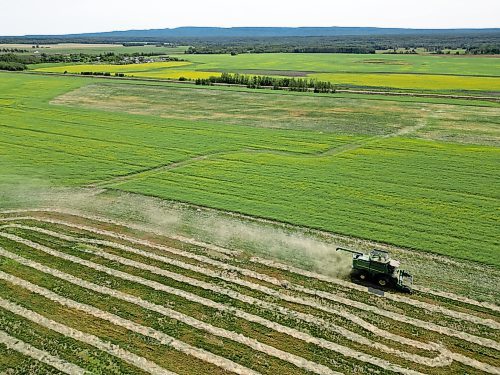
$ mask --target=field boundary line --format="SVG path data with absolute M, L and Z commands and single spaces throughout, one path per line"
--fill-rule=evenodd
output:
M 46 317 L 3 298 L 0 296 L 0 307 L 10 312 L 33 322 L 41 326 L 81 342 L 85 344 L 93 346 L 100 350 L 112 355 L 152 375 L 177 375 L 161 367 L 155 363 L 106 341 L 104 341 L 92 334 L 88 334 L 47 318 Z
M 51 274 L 76 285 L 107 295 L 123 300 L 179 321 L 194 328 L 202 330 L 219 337 L 225 338 L 239 343 L 249 347 L 252 349 L 288 362 L 298 367 L 311 371 L 320 375 L 326 374 L 337 375 L 341 374 L 323 365 L 307 360 L 303 358 L 262 343 L 256 340 L 234 332 L 223 329 L 201 321 L 184 314 L 163 306 L 155 304 L 138 297 L 89 282 L 76 277 L 19 256 L 12 257 L 11 253 L 4 249 L 0 249 L 0 255 L 6 256 L 28 266 L 40 270 L 45 269 L 43 272 Z M 33 248 L 54 256 L 62 258 L 57 251 L 53 250 L 24 239 L 19 238 L 19 242 Z M 0 236 L 5 236 L 5 233 L 0 233 Z
M 7 281 L 12 284 L 19 286 L 34 293 L 38 294 L 52 301 L 67 307 L 77 309 L 97 318 L 105 320 L 111 323 L 142 335 L 153 338 L 163 345 L 171 347 L 183 353 L 199 359 L 205 362 L 213 364 L 226 370 L 237 374 L 248 375 L 257 375 L 258 373 L 254 371 L 225 358 L 216 355 L 199 348 L 194 347 L 153 328 L 144 326 L 111 313 L 99 309 L 93 306 L 75 301 L 55 293 L 48 289 L 44 288 L 5 272 L 0 271 L 0 279 Z
M 4 331 L 0 329 L 0 343 L 6 346 L 7 348 L 44 363 L 66 374 L 73 375 L 84 375 L 89 373 L 86 370 L 76 365 L 66 361 L 47 352 L 39 349 L 17 338 L 11 336 Z

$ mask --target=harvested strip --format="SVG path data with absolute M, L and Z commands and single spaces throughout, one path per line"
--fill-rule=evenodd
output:
M 5 345 L 8 348 L 15 351 L 51 366 L 64 373 L 72 375 L 83 375 L 87 371 L 80 367 L 48 353 L 18 339 L 9 335 L 5 331 L 0 331 L 0 343 Z
M 232 277 L 228 277 L 215 271 L 177 260 L 129 247 L 124 245 L 109 241 L 79 238 L 78 240 L 84 242 L 103 245 L 116 248 L 122 250 L 136 253 L 149 258 L 202 274 L 209 277 L 218 278 L 224 281 L 240 285 L 259 292 L 264 293 L 279 299 L 294 303 L 316 308 L 322 310 L 331 314 L 338 315 L 381 337 L 418 348 L 431 351 L 439 351 L 441 347 L 433 343 L 429 344 L 396 335 L 381 329 L 348 312 L 341 310 L 337 310 L 330 307 L 319 305 L 316 300 L 291 296 L 259 284 L 255 284 L 247 281 Z M 43 229 L 44 232 L 53 235 L 59 235 L 54 232 Z M 60 238 L 69 240 L 72 238 L 62 234 Z M 262 302 L 264 301 L 256 300 Z
M 155 339 L 163 345 L 170 346 L 186 354 L 216 365 L 224 369 L 238 374 L 247 375 L 257 375 L 258 373 L 245 367 L 235 363 L 227 359 L 213 354 L 201 349 L 193 347 L 174 338 L 164 333 L 149 327 L 146 327 L 118 316 L 104 311 L 87 304 L 80 303 L 59 295 L 49 290 L 4 272 L 0 271 L 0 278 L 13 284 L 24 288 L 62 305 L 85 312 L 85 313 L 110 322 L 115 325 L 120 326 L 135 332 Z
M 206 331 L 210 334 L 238 342 L 253 349 L 289 362 L 296 366 L 313 372 L 319 374 L 331 374 L 338 375 L 339 373 L 332 370 L 327 367 L 307 360 L 303 358 L 283 351 L 257 341 L 248 337 L 216 327 L 166 307 L 155 304 L 135 296 L 92 283 L 78 278 L 60 271 L 42 265 L 38 263 L 16 255 L 0 248 L 0 254 L 11 259 L 15 260 L 20 263 L 57 277 L 79 286 L 129 302 L 171 318 L 198 329 Z M 26 240 L 20 239 L 22 243 L 50 254 L 57 254 L 58 252 Z M 0 236 L 6 236 L 8 235 L 0 232 Z
M 229 308 L 199 296 L 147 280 L 147 284 L 138 280 L 131 280 L 165 291 L 219 310 L 231 312 L 237 316 L 289 335 L 307 342 L 313 343 L 321 347 L 376 365 L 385 369 L 389 369 L 397 372 L 406 371 L 378 358 L 366 355 L 351 349 L 320 339 L 311 336 L 245 312 L 239 309 Z M 414 362 L 432 367 L 451 365 L 450 356 L 442 355 L 435 358 L 423 357 L 402 352 L 371 341 L 359 335 L 321 319 L 287 309 L 275 304 L 263 302 L 251 297 L 245 296 L 247 298 L 237 298 L 249 303 L 254 303 L 265 308 L 276 311 L 276 309 L 284 314 L 295 315 L 317 325 L 323 324 L 333 330 L 338 329 L 351 340 L 383 350 L 393 354 L 397 354 Z M 113 261 L 164 276 L 171 277 L 185 283 L 198 286 L 215 291 L 220 294 L 237 295 L 237 292 L 232 292 L 216 286 L 175 274 L 157 267 L 145 264 L 97 250 L 91 251 L 79 250 L 100 256 Z M 114 276 L 123 277 L 123 275 L 118 275 L 115 270 Z M 103 271 L 109 273 L 109 269 Z
M 76 340 L 95 347 L 124 361 L 137 367 L 145 372 L 156 375 L 174 375 L 175 373 L 171 372 L 144 358 L 123 349 L 109 342 L 104 341 L 96 336 L 82 332 L 47 318 L 39 314 L 0 297 L 0 307 L 44 327 Z
M 109 321 L 114 324 L 118 325 L 147 336 L 153 337 L 158 340 L 163 344 L 170 344 L 173 338 L 159 332 L 111 314 L 98 309 L 91 306 L 79 303 L 58 295 L 44 288 L 40 287 L 18 278 L 0 271 L 0 278 L 39 294 L 53 301 L 72 308 L 78 309 L 95 316 Z M 349 356 L 367 361 L 377 366 L 381 362 L 385 362 L 377 358 L 354 351 L 354 356 L 346 347 L 343 351 L 348 351 Z M 417 372 L 412 372 L 386 362 L 386 369 L 402 373 L 409 373 L 420 374 Z M 238 371 L 238 373 L 249 373 L 256 374 L 249 370 L 245 372 Z M 305 341 L 316 343 L 311 339 Z M 304 339 L 304 337 L 296 337 L 300 339 Z M 451 364 L 450 360 L 447 364 Z M 225 309 L 228 311 L 231 309 Z
M 475 360 L 457 353 L 451 353 L 452 358 L 456 361 L 462 363 L 466 365 L 480 370 L 486 372 L 493 374 L 499 375 L 500 373 L 500 368 Z
M 494 329 L 500 329 L 500 323 L 490 319 L 486 319 L 456 311 L 450 310 L 441 306 L 436 305 L 412 299 L 407 297 L 386 292 L 384 295 L 387 299 L 400 303 L 404 303 L 430 311 L 440 313 L 458 319 L 472 322 L 472 323 L 484 325 Z M 278 262 L 257 257 L 252 257 L 250 261 L 293 273 L 342 286 L 368 293 L 368 288 L 341 280 L 301 269 L 299 268 L 283 264 Z M 477 305 L 481 305 L 479 302 L 475 301 Z
M 450 310 L 441 306 L 435 305 L 394 294 L 386 293 L 385 297 L 396 302 L 404 303 L 430 311 L 442 313 L 451 317 L 487 326 L 494 329 L 500 329 L 500 323 L 490 319 L 485 319 L 472 315 L 456 311 Z M 303 276 L 314 278 L 332 283 L 360 291 L 368 293 L 367 288 L 338 279 L 315 273 L 298 268 L 273 261 L 256 257 L 252 257 L 251 261 L 302 275 Z M 197 255 L 146 241 L 137 240 L 128 236 L 106 231 L 101 231 L 101 234 L 123 239 L 135 243 L 139 243 L 144 242 L 143 245 L 157 248 L 182 256 L 195 259 L 218 267 L 228 266 L 226 264 L 200 255 Z M 441 297 L 451 298 L 473 304 L 479 306 L 489 308 L 495 311 L 500 311 L 499 307 L 493 304 L 483 303 L 462 297 L 446 293 L 440 293 Z M 200 246 L 210 246 L 209 248 L 215 251 L 223 252 L 229 255 L 234 255 L 233 250 L 226 250 L 214 245 L 198 242 L 200 241 L 186 239 L 185 237 L 178 237 L 176 239 Z M 242 269 L 233 265 L 235 271 L 242 272 L 244 275 L 252 277 L 279 285 L 274 282 L 256 277 L 253 271 Z M 126 227 L 126 224 L 91 216 L 84 215 L 81 217 L 107 222 Z M 52 219 L 42 219 L 42 221 L 53 222 Z M 49 212 L 62 212 L 59 210 L 48 210 Z M 59 224 L 67 225 L 68 223 L 60 222 Z M 87 226 L 84 230 L 91 231 Z M 260 274 L 264 277 L 268 276 Z
M 124 240 L 133 243 L 154 248 L 172 253 L 173 254 L 192 259 L 220 268 L 238 272 L 243 275 L 267 282 L 274 285 L 281 286 L 282 280 L 250 270 L 224 263 L 208 257 L 161 245 L 145 240 L 140 240 L 129 236 L 95 228 L 66 222 L 61 220 L 49 219 L 42 219 L 32 218 L 35 220 L 72 227 L 94 233 Z M 415 307 L 426 309 L 434 312 L 438 312 L 456 319 L 466 320 L 476 324 L 481 324 L 494 329 L 500 329 L 500 323 L 494 321 L 490 319 L 484 319 L 476 316 L 454 311 L 438 306 L 392 294 L 388 294 L 388 298 L 398 302 L 403 302 L 411 305 Z M 310 273 L 313 275 L 338 284 L 363 291 L 368 291 L 363 287 L 337 279 L 329 278 L 327 276 Z M 259 258 L 252 258 L 263 263 L 273 264 L 277 267 L 280 266 L 285 269 L 293 269 L 298 272 L 307 273 L 307 271 Z M 317 295 L 316 290 L 309 289 L 298 285 L 289 284 L 290 289 L 297 290 L 308 294 Z M 361 305 L 368 306 L 366 303 Z
M 290 284 L 289 289 L 316 296 L 359 309 L 372 312 L 394 320 L 413 325 L 420 328 L 431 330 L 435 332 L 468 341 L 495 349 L 500 351 L 500 344 L 493 340 L 477 336 L 450 328 L 441 326 L 436 324 L 409 317 L 396 313 L 380 309 L 377 307 L 321 291 L 306 288 L 298 285 Z M 169 252 L 178 255 L 197 260 L 226 270 L 235 271 L 247 276 L 270 283 L 277 286 L 282 286 L 282 281 L 270 276 L 261 274 L 257 272 L 226 264 L 207 257 L 160 245 L 144 240 L 139 240 L 133 237 L 91 227 L 70 223 L 61 220 L 47 219 L 31 218 L 29 219 L 71 227 L 82 230 L 119 239 Z M 318 308 L 322 306 L 312 299 L 312 306 Z
M 79 249 L 80 251 L 98 255 L 123 264 L 149 271 L 156 274 L 168 277 L 174 280 L 204 289 L 213 291 L 219 294 L 223 294 L 246 303 L 256 305 L 272 311 L 277 311 L 289 317 L 291 316 L 330 330 L 340 334 L 352 341 L 389 353 L 414 362 L 432 367 L 444 366 L 450 364 L 450 358 L 442 353 L 441 355 L 435 358 L 422 357 L 417 355 L 411 354 L 394 349 L 368 339 L 344 328 L 333 324 L 323 319 L 307 314 L 295 311 L 273 303 L 267 302 L 242 294 L 238 292 L 199 280 L 175 273 L 153 266 L 148 265 L 125 258 L 113 255 L 100 250 L 87 250 Z M 43 233 L 58 238 L 70 241 L 77 241 L 95 244 L 102 244 L 118 248 L 122 250 L 153 259 L 163 261 L 167 261 L 170 259 L 158 255 L 133 248 L 124 245 L 112 243 L 108 241 L 95 240 L 82 238 L 75 238 L 45 229 L 20 225 L 11 225 L 11 227 L 26 229 Z M 428 348 L 428 350 L 441 349 L 433 346 Z M 189 295 L 189 299 L 194 298 Z
M 353 314 L 346 311 L 330 308 L 332 307 L 318 304 L 317 300 L 301 297 L 295 297 L 270 288 L 233 277 L 228 277 L 212 270 L 196 266 L 189 263 L 185 263 L 177 260 L 164 257 L 156 258 L 160 256 L 152 254 L 143 254 L 146 256 L 180 267 L 233 283 L 261 292 L 286 301 L 311 307 L 345 318 L 379 336 L 408 345 L 426 350 L 440 350 L 436 344 L 427 344 L 390 333 L 375 326 L 365 321 Z M 125 245 L 117 244 L 110 241 L 94 240 L 86 240 L 91 243 L 99 243 L 118 248 L 123 250 Z M 64 223 L 55 223 L 62 225 L 81 229 L 79 225 Z M 41 219 L 33 218 L 32 220 L 45 221 Z
M 413 289 L 423 293 L 425 293 L 456 301 L 488 309 L 496 312 L 500 312 L 500 306 L 496 305 L 492 303 L 485 302 L 481 302 L 465 297 L 457 295 L 452 293 L 432 290 L 428 288 L 420 286 L 413 286 Z

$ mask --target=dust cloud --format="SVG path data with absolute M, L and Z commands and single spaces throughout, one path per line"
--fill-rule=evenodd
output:
M 268 223 L 240 217 L 215 210 L 196 208 L 186 204 L 176 203 L 139 195 L 95 189 L 55 187 L 41 181 L 31 180 L 25 180 L 14 185 L 0 184 L 0 209 L 31 208 L 45 208 L 78 211 L 82 213 L 101 216 L 111 219 L 125 221 L 147 230 L 166 235 L 179 235 L 231 249 L 240 250 L 250 256 L 259 256 L 269 258 L 304 269 L 335 277 L 345 277 L 350 273 L 351 255 L 335 251 L 338 244 L 324 240 L 297 228 Z

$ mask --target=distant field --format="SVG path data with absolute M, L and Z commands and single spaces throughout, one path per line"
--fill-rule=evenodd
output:
M 120 71 L 136 77 L 166 78 L 177 79 L 181 77 L 193 79 L 204 78 L 224 72 L 254 75 L 264 75 L 309 77 L 349 86 L 424 90 L 455 91 L 465 90 L 500 91 L 500 57 L 411 55 L 360 55 L 338 54 L 247 54 L 238 56 L 220 55 L 181 55 L 192 64 L 177 67 L 166 64 L 162 70 L 155 64 L 138 69 L 132 65 L 123 67 L 95 66 L 94 71 L 106 70 L 110 72 Z M 33 66 L 34 70 L 61 72 L 77 72 L 90 69 L 86 67 L 53 65 L 40 68 Z
M 233 91 L 179 86 L 143 85 L 138 82 L 100 81 L 82 77 L 50 77 L 2 73 L 0 83 L 0 125 L 3 129 L 0 144 L 0 182 L 5 183 L 28 178 L 62 185 L 77 186 L 91 184 L 218 208 L 439 253 L 500 265 L 497 253 L 499 192 L 498 166 L 500 161 L 498 107 L 425 103 L 293 94 L 277 92 Z
M 63 43 L 61 44 L 57 44 L 39 45 L 40 48 L 32 48 L 33 44 L 0 44 L 0 48 L 11 48 L 26 49 L 32 53 L 36 51 L 40 53 L 53 54 L 66 54 L 75 53 L 98 54 L 107 52 L 124 53 L 138 53 L 161 52 L 167 54 L 183 54 L 186 48 L 182 46 L 176 47 L 157 47 L 154 45 L 136 46 L 126 47 L 120 44 L 91 44 L 69 43 Z

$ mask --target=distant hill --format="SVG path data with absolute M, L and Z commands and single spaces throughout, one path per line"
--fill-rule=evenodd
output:
M 418 29 L 396 28 L 356 27 L 300 27 L 296 28 L 288 27 L 235 27 L 231 28 L 209 27 L 180 27 L 175 28 L 103 32 L 77 34 L 57 35 L 26 35 L 25 38 L 104 38 L 127 38 L 134 39 L 143 38 L 147 39 L 184 38 L 256 38 L 283 37 L 322 37 L 345 36 L 367 36 L 371 35 L 375 36 L 390 35 L 430 35 L 491 34 L 500 33 L 500 29 Z

